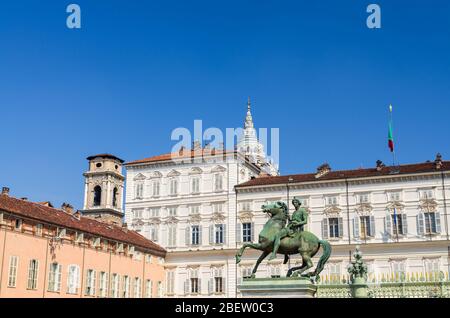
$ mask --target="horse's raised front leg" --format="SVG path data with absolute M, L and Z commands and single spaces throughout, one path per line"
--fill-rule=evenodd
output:
M 270 251 L 263 251 L 263 252 L 258 259 L 252 271 L 252 273 L 251 277 L 254 278 L 255 278 L 256 273 L 258 268 L 260 264 L 264 259 L 265 258 L 269 255 Z
M 246 248 L 250 248 L 254 249 L 261 250 L 265 249 L 267 245 L 266 243 L 244 243 L 237 254 L 236 255 L 236 264 L 237 264 L 241 261 L 241 257 L 243 254 Z
M 303 267 L 299 270 L 297 274 L 300 275 L 304 272 L 312 267 L 313 267 L 313 263 L 309 254 L 305 253 L 303 253 L 301 254 L 303 262 Z M 309 275 L 304 275 L 307 276 Z

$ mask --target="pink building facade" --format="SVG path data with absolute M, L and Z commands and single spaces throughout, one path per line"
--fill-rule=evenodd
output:
M 79 212 L 54 208 L 44 203 L 35 203 L 11 197 L 6 189 L 0 196 L 0 298 L 7 298 L 40 298 L 150 298 L 163 296 L 164 268 L 164 259 L 166 252 L 163 248 L 124 226 L 110 224 L 81 216 Z

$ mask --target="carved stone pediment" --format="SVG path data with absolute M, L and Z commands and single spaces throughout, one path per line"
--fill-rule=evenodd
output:
M 148 223 L 151 224 L 160 224 L 161 222 L 161 220 L 157 217 L 153 217 L 149 219 Z
M 254 216 L 252 212 L 248 211 L 242 211 L 238 213 L 238 218 L 240 219 L 241 223 L 251 222 L 253 217 Z
M 419 208 L 424 212 L 436 212 L 438 204 L 437 203 L 434 199 L 423 199 L 425 200 L 421 200 L 419 204 Z
M 328 206 L 324 209 L 324 213 L 329 216 L 338 215 L 340 214 L 341 210 L 338 206 L 334 205 L 330 205 L 332 206 Z M 307 211 L 309 212 L 308 209 Z
M 173 216 L 169 216 L 165 221 L 164 223 L 166 224 L 171 223 L 176 223 L 180 221 L 175 217 Z
M 401 203 L 397 201 L 395 201 L 390 203 L 386 206 L 387 210 L 388 210 L 392 212 L 394 211 L 394 207 L 398 213 L 399 212 L 403 210 L 405 206 Z
M 141 173 L 140 173 L 134 177 L 133 180 L 137 181 L 140 180 L 144 180 L 147 178 Z
M 360 203 L 362 204 L 358 204 L 355 210 L 358 214 L 363 216 L 365 215 L 369 215 L 373 208 L 372 207 L 369 203 Z
M 213 214 L 211 218 L 211 221 L 215 223 L 220 223 L 224 221 L 225 220 L 225 216 L 224 213 L 217 212 L 213 213 Z
M 141 219 L 135 219 L 132 221 L 132 225 L 135 226 L 140 226 L 144 225 L 144 221 Z
M 200 214 L 191 214 L 189 217 L 189 221 L 191 224 L 195 223 L 199 223 L 201 221 L 201 217 Z

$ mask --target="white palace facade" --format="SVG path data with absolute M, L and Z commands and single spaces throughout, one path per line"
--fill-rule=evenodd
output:
M 345 274 L 350 254 L 359 244 L 368 264 L 371 279 L 378 279 L 383 275 L 395 275 L 406 273 L 448 272 L 450 252 L 448 209 L 450 164 L 438 155 L 434 161 L 390 167 L 378 161 L 375 168 L 339 171 L 333 171 L 328 164 L 321 165 L 315 173 L 284 176 L 277 176 L 277 169 L 265 160 L 262 147 L 253 135 L 254 126 L 248 105 L 244 137 L 234 152 L 195 144 L 192 149 L 182 149 L 177 153 L 161 155 L 126 163 L 125 221 L 130 227 L 168 250 L 165 261 L 166 279 L 164 289 L 167 297 L 238 297 L 237 285 L 242 277 L 248 276 L 260 252 L 247 249 L 240 264 L 235 264 L 235 255 L 243 242 L 258 240 L 258 235 L 268 218 L 261 210 L 261 205 L 269 201 L 291 201 L 293 197 L 300 198 L 309 213 L 308 230 L 332 243 L 332 256 L 322 275 L 340 277 Z M 284 276 L 289 266 L 296 266 L 300 260 L 294 257 L 284 266 L 280 256 L 272 261 L 264 260 L 257 273 L 256 277 Z

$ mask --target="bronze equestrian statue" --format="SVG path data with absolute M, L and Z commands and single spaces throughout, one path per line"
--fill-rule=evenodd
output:
M 244 243 L 240 250 L 236 255 L 236 263 L 240 263 L 242 254 L 246 248 L 251 248 L 259 250 L 263 252 L 258 259 L 252 272 L 253 279 L 259 265 L 268 255 L 272 253 L 271 260 L 277 253 L 285 255 L 284 263 L 286 263 L 289 255 L 301 254 L 302 259 L 302 265 L 288 269 L 287 277 L 300 275 L 304 277 L 314 277 L 315 281 L 318 281 L 320 273 L 331 254 L 331 246 L 328 241 L 319 239 L 312 232 L 302 230 L 307 221 L 307 213 L 305 209 L 301 207 L 301 202 L 294 197 L 293 204 L 297 208 L 290 220 L 287 205 L 281 201 L 263 205 L 262 210 L 270 216 L 259 236 L 259 243 Z M 322 246 L 323 252 L 314 271 L 309 273 L 302 274 L 313 266 L 312 258 L 316 255 Z M 286 225 L 289 220 L 289 224 Z

